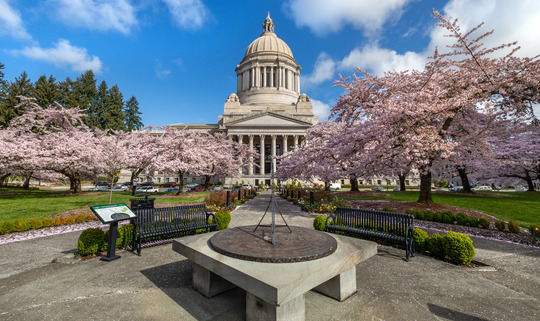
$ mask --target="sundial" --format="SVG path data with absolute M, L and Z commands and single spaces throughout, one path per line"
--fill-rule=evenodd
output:
M 218 253 L 235 258 L 250 261 L 272 263 L 290 263 L 314 260 L 328 256 L 335 252 L 337 248 L 337 240 L 329 234 L 306 228 L 288 225 L 278 207 L 275 199 L 274 180 L 274 169 L 272 165 L 271 198 L 264 215 L 256 226 L 244 226 L 223 230 L 212 236 L 209 240 L 209 246 Z M 271 207 L 272 223 L 265 225 L 261 223 Z M 280 214 L 283 224 L 276 224 L 276 211 Z

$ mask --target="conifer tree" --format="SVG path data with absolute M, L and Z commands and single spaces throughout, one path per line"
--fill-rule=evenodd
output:
M 22 114 L 21 107 L 17 105 L 21 102 L 20 96 L 31 97 L 31 93 L 33 88 L 33 84 L 25 71 L 19 77 L 15 78 L 15 80 L 8 85 L 6 92 L 6 98 L 0 109 L 0 127 L 6 127 L 11 119 Z
M 140 116 L 141 112 L 139 112 L 139 105 L 137 100 L 134 96 L 130 96 L 132 97 L 125 103 L 124 111 L 125 119 L 125 125 L 126 131 L 130 132 L 134 130 L 138 130 L 142 128 L 143 124 Z
M 124 105 L 123 96 L 119 89 L 118 85 L 114 85 L 107 91 L 107 103 L 103 112 L 103 117 L 105 129 L 121 130 L 125 130 L 124 120 L 125 116 L 123 110 Z
M 92 70 L 87 70 L 80 76 L 77 79 L 73 84 L 72 88 L 74 97 L 76 100 L 76 106 L 84 110 L 87 116 L 84 121 L 91 128 L 96 128 L 93 125 L 93 115 L 96 113 L 94 103 L 95 98 L 97 94 L 96 81 L 94 74 Z
M 104 116 L 105 111 L 108 103 L 108 87 L 107 82 L 103 80 L 100 84 L 97 90 L 97 94 L 94 99 L 92 114 L 87 117 L 91 118 L 88 121 L 89 127 L 94 128 L 105 129 L 106 127 Z
M 46 108 L 53 104 L 59 97 L 59 89 L 55 79 L 51 74 L 48 79 L 44 74 L 35 82 L 32 93 L 37 102 L 41 107 Z

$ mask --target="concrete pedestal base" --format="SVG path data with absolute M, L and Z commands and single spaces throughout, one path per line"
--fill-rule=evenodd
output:
M 192 284 L 193 288 L 206 297 L 209 298 L 237 287 L 233 284 L 195 263 L 193 263 L 193 267 Z
M 326 257 L 310 261 L 290 263 L 268 263 L 248 261 L 234 258 L 218 253 L 208 246 L 209 239 L 217 232 L 213 232 L 173 240 L 173 250 L 181 254 L 193 262 L 193 287 L 208 298 L 237 286 L 246 291 L 246 314 L 247 320 L 305 320 L 305 313 L 304 292 L 314 289 L 341 302 L 356 292 L 356 277 L 355 268 L 357 264 L 376 254 L 377 250 L 376 243 L 358 239 L 333 235 L 337 242 L 337 248 L 334 253 Z
M 312 290 L 337 300 L 341 302 L 345 300 L 357 292 L 356 279 L 356 268 L 354 265 L 353 267 L 316 287 Z
M 270 304 L 250 293 L 246 291 L 246 320 L 269 321 L 305 321 L 305 300 L 303 294 L 288 302 L 279 306 L 275 306 Z

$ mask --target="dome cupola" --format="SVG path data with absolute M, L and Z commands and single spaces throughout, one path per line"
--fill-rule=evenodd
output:
M 291 50 L 287 44 L 274 33 L 274 24 L 268 12 L 268 17 L 264 20 L 262 34 L 249 45 L 240 64 L 236 67 L 237 77 L 237 92 L 241 104 L 260 105 L 293 105 L 297 102 L 300 91 L 300 76 L 301 68 L 295 61 Z

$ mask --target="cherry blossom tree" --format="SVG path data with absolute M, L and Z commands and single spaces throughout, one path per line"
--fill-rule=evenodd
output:
M 419 202 L 431 202 L 431 176 L 438 160 L 450 158 L 465 143 L 464 138 L 487 129 L 485 122 L 478 121 L 478 115 L 495 115 L 495 118 L 518 117 L 532 114 L 532 104 L 539 102 L 538 58 L 518 58 L 513 55 L 518 48 L 513 43 L 486 49 L 481 40 L 490 35 L 493 31 L 475 37 L 482 24 L 467 32 L 461 31 L 456 20 L 447 20 L 435 11 L 435 15 L 439 20 L 439 26 L 448 30 L 448 36 L 454 39 L 449 52 L 441 54 L 436 50 L 422 71 L 388 72 L 379 78 L 357 68 L 360 76 L 354 75 L 352 80 L 341 78 L 335 83 L 346 90 L 332 111 L 337 121 L 369 123 L 377 138 L 369 144 L 370 158 L 382 160 L 387 153 L 400 154 L 406 162 L 419 170 L 421 180 Z M 473 129 L 469 135 L 458 136 L 455 131 L 461 128 Z M 497 57 L 503 50 L 511 50 L 504 57 Z
M 141 131 L 136 132 L 132 132 L 127 136 L 128 144 L 127 148 L 129 157 L 128 158 L 126 168 L 131 172 L 130 179 L 132 187 L 134 179 L 138 179 L 140 174 L 145 170 L 155 170 L 156 155 L 160 154 L 162 150 L 161 146 L 164 145 L 158 143 L 159 136 L 150 134 L 150 128 L 146 128 Z
M 46 171 L 53 171 L 62 175 L 69 179 L 71 190 L 75 193 L 81 192 L 81 176 L 90 175 L 100 166 L 96 157 L 100 152 L 95 136 L 82 121 L 83 113 L 79 108 L 67 109 L 57 104 L 46 108 L 39 107 L 33 99 L 23 98 L 20 104 L 25 111 L 22 115 L 15 118 L 10 122 L 10 129 L 15 136 L 20 138 L 19 143 L 26 142 L 24 146 L 19 147 L 16 154 L 22 159 L 21 163 L 25 168 Z

